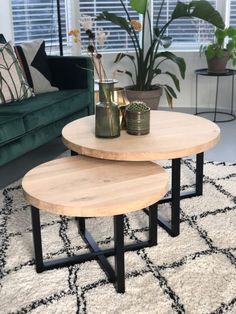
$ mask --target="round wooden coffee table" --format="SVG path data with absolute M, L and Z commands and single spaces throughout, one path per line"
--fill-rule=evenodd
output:
M 220 129 L 216 124 L 206 119 L 192 115 L 180 113 L 163 111 L 151 111 L 150 132 L 148 135 L 140 136 L 127 135 L 126 131 L 121 131 L 121 137 L 113 139 L 103 139 L 95 137 L 95 127 L 94 116 L 90 116 L 80 119 L 74 121 L 65 126 L 62 131 L 62 138 L 65 145 L 71 150 L 79 154 L 97 158 L 113 160 L 134 161 L 146 161 L 168 159 L 172 159 L 172 197 L 161 202 L 171 201 L 171 222 L 169 223 L 161 217 L 158 218 L 160 224 L 170 235 L 175 236 L 179 235 L 180 198 L 192 197 L 202 195 L 203 175 L 204 151 L 208 150 L 215 146 L 219 141 L 220 137 Z M 196 191 L 193 193 L 187 193 L 180 195 L 180 168 L 181 158 L 193 155 L 196 154 Z
M 25 198 L 31 204 L 33 237 L 35 253 L 36 271 L 41 272 L 49 269 L 67 266 L 82 262 L 98 259 L 110 281 L 115 283 L 118 292 L 124 292 L 125 288 L 124 263 L 124 251 L 136 250 L 157 244 L 157 209 L 156 202 L 166 194 L 168 187 L 168 175 L 162 167 L 152 162 L 120 162 L 97 159 L 81 156 L 76 156 L 54 160 L 41 165 L 29 171 L 23 179 L 22 184 Z M 89 246 L 91 253 L 66 258 L 57 260 L 43 261 L 39 208 L 55 214 L 78 217 L 80 233 L 85 241 Z M 149 241 L 124 246 L 123 214 L 142 209 L 149 206 Z M 114 239 L 115 247 L 112 249 L 100 250 L 91 236 L 85 228 L 85 217 L 100 217 L 102 216 L 114 216 Z M 115 255 L 115 272 L 105 257 Z

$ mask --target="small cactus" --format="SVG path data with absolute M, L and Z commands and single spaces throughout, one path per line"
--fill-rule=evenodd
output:
M 135 101 L 133 102 L 129 105 L 127 109 L 130 111 L 140 112 L 149 110 L 150 109 L 144 102 L 140 101 Z

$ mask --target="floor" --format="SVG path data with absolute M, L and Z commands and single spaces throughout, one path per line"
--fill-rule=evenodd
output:
M 11 162 L 4 166 L 0 167 L 0 189 L 19 179 L 29 170 L 35 166 L 41 163 L 45 162 L 54 158 L 63 153 L 66 149 L 61 140 L 61 138 L 58 138 L 45 145 L 40 147 L 29 153 Z M 220 123 L 218 124 L 221 129 L 221 140 L 219 144 L 213 149 L 205 153 L 205 160 L 220 161 L 232 162 L 236 162 L 236 121 L 232 121 L 234 122 Z M 174 110 L 177 111 L 191 113 L 193 110 L 184 108 L 179 108 Z

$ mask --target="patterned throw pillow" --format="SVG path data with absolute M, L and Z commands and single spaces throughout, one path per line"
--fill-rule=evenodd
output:
M 26 76 L 27 80 L 34 91 L 36 95 L 37 94 L 56 91 L 59 89 L 52 86 L 51 83 L 52 79 L 50 70 L 45 49 L 45 42 L 42 40 L 35 40 L 35 41 L 23 43 L 15 47 L 18 56 L 24 69 Z
M 0 44 L 0 104 L 11 102 L 18 101 L 31 97 L 33 94 L 32 90 L 26 81 L 22 70 L 19 64 L 15 54 L 13 48 L 9 42 L 5 44 Z

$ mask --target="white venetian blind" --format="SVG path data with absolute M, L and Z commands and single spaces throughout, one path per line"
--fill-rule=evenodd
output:
M 37 39 L 41 39 L 45 40 L 48 50 L 58 50 L 58 28 L 57 13 L 56 0 L 11 0 L 13 21 L 14 35 L 15 43 L 19 43 L 33 40 Z M 66 43 L 67 38 L 66 23 L 66 19 L 65 0 L 60 0 L 61 18 L 62 28 L 63 42 Z
M 129 38 L 126 32 L 120 29 L 120 27 L 113 24 L 109 22 L 103 21 L 94 22 L 93 31 L 95 31 L 101 28 L 107 33 L 108 31 L 109 35 L 105 43 L 104 47 L 97 47 L 106 51 L 120 51 L 132 49 L 133 47 Z M 126 18 L 124 10 L 119 0 L 115 0 L 111 1 L 107 0 L 79 0 L 80 8 L 80 12 L 81 16 L 91 16 L 93 19 L 97 15 L 103 11 L 108 11 L 122 17 Z M 139 18 L 137 13 L 130 9 L 129 4 L 130 0 L 123 0 L 124 3 L 128 9 L 132 20 L 133 19 L 137 19 Z M 87 44 L 87 37 L 84 31 L 82 30 L 81 34 L 83 49 L 85 49 Z
M 172 37 L 173 42 L 172 47 L 181 48 L 193 48 L 197 48 L 203 43 L 207 43 L 213 39 L 214 31 L 214 27 L 208 23 L 199 19 L 192 19 L 184 18 L 182 19 L 178 19 L 171 24 L 168 28 L 166 34 Z M 160 26 L 163 26 L 169 19 L 176 5 L 177 0 L 166 0 L 162 12 L 160 22 Z M 153 20 L 154 26 L 156 23 L 156 19 L 161 6 L 162 0 L 153 0 Z M 209 0 L 212 6 L 216 7 L 216 0 Z M 183 0 L 181 1 L 184 2 L 189 3 L 189 1 Z
M 229 24 L 232 26 L 236 27 L 236 0 L 231 0 L 230 3 L 229 7 L 230 11 L 228 12 L 229 14 L 228 13 L 229 19 Z

